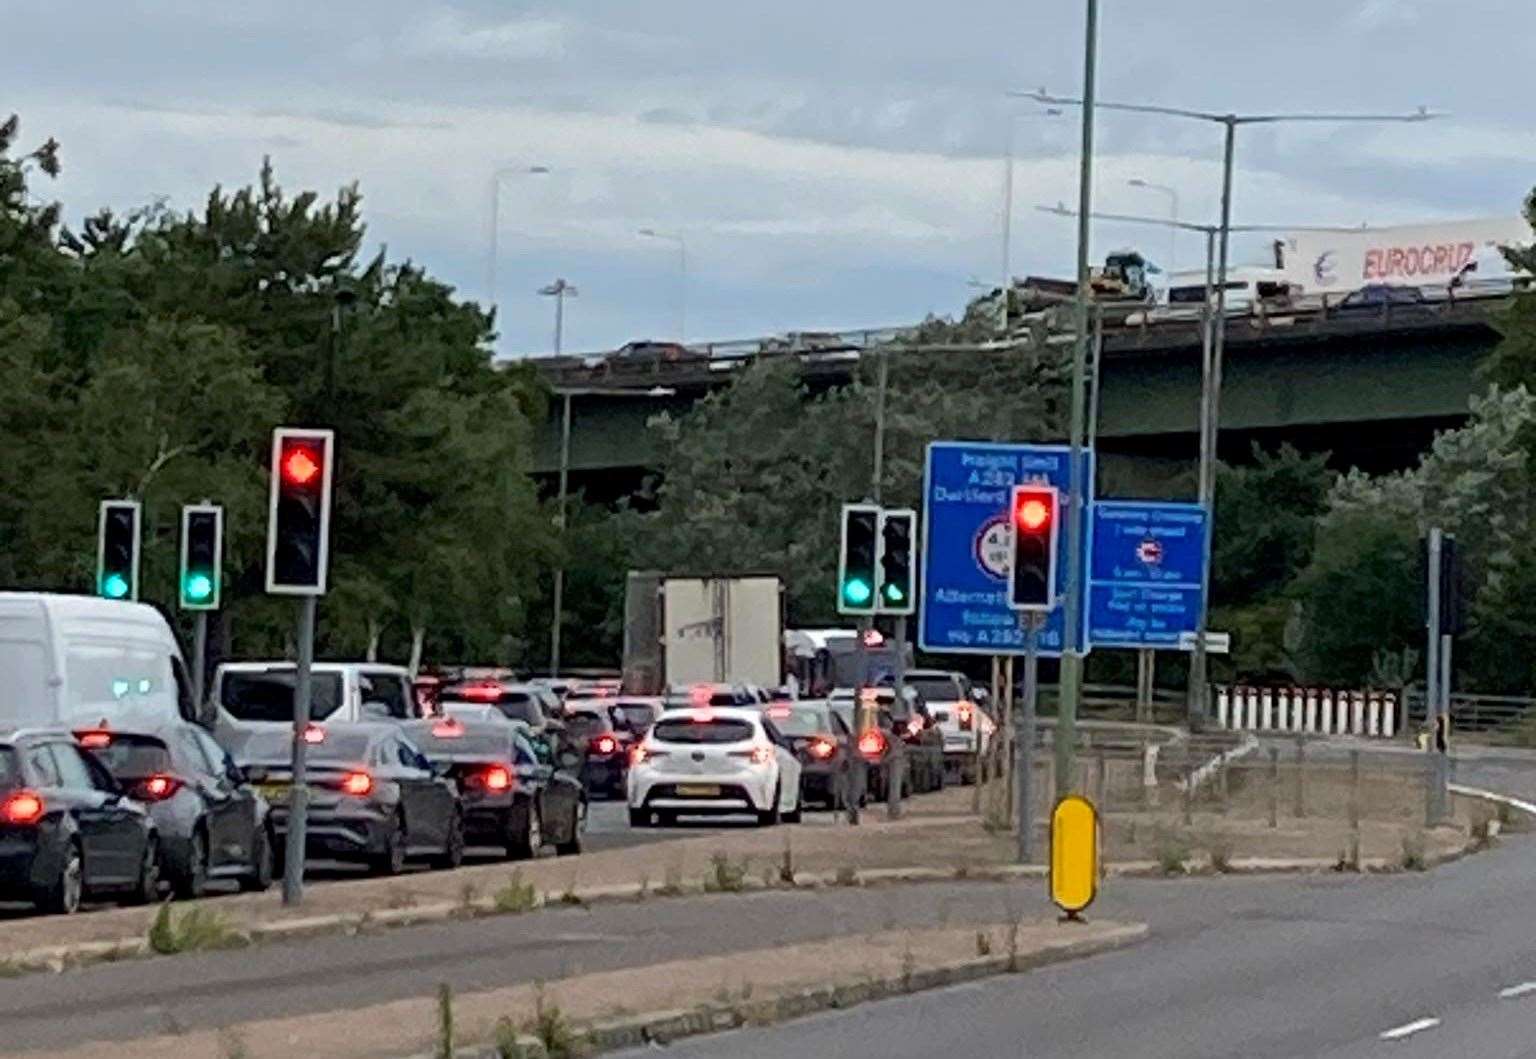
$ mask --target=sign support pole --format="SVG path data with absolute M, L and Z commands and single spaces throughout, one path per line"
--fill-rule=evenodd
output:
M 908 772 L 907 751 L 904 742 L 898 738 L 893 743 L 894 753 L 887 797 L 887 817 L 892 820 L 899 819 L 902 814 L 903 785 Z M 903 700 L 905 662 L 906 619 L 905 615 L 896 617 L 893 638 L 896 648 L 895 668 L 893 678 L 895 701 L 900 704 Z
M 1442 643 L 1440 628 L 1442 536 L 1441 528 L 1434 527 L 1429 530 L 1427 550 L 1427 598 L 1426 613 L 1427 641 L 1425 689 L 1427 770 L 1426 811 L 1426 826 L 1433 826 L 1441 822 L 1440 765 L 1434 739 L 1442 687 L 1440 650 Z
M 306 834 L 308 793 L 306 785 L 306 747 L 305 732 L 310 721 L 311 679 L 316 608 L 316 596 L 306 594 L 301 600 L 298 624 L 298 654 L 294 698 L 292 745 L 292 774 L 290 786 L 290 801 L 282 893 L 283 905 L 292 906 L 302 903 Z
M 1036 719 L 1038 688 L 1038 632 L 1044 616 L 1038 612 L 1021 612 L 1020 619 L 1025 638 L 1023 701 L 1020 709 L 1015 711 L 1016 727 L 1014 738 L 1015 769 L 1013 795 L 1016 807 L 1017 862 L 1021 864 L 1029 864 L 1034 854 L 1033 787 L 1033 754 L 1036 732 Z

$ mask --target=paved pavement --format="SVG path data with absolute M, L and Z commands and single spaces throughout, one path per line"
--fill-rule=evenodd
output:
M 1536 841 L 1514 838 L 1500 849 L 1429 873 L 1367 879 L 1325 878 L 1117 883 L 1102 903 L 1102 914 L 1149 920 L 1154 940 L 1129 950 L 1033 972 L 816 1017 L 774 1028 L 684 1042 L 667 1051 L 677 1059 L 783 1059 L 787 1056 L 917 1058 L 951 1053 L 979 1059 L 1030 1057 L 1221 1057 L 1531 1056 L 1536 1045 L 1536 984 L 1536 931 L 1529 909 L 1530 880 L 1536 875 Z M 626 1053 L 631 1059 L 658 1054 L 651 1050 Z

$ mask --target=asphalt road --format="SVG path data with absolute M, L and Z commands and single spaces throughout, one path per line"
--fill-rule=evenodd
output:
M 1536 876 L 1536 841 L 1514 838 L 1500 849 L 1429 873 L 1365 879 L 1317 878 L 1116 883 L 1096 912 L 1149 919 L 1154 938 L 1136 948 L 1033 972 L 833 1013 L 769 1029 L 683 1042 L 666 1051 L 676 1058 L 784 1059 L 793 1056 L 925 1059 L 948 1053 L 974 1059 L 1030 1057 L 1367 1057 L 1528 1057 L 1536 1053 L 1536 918 L 1530 915 L 1531 880 Z M 653 1049 L 625 1054 L 633 1058 L 658 1055 Z

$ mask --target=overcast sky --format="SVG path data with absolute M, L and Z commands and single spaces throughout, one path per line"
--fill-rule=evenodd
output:
M 548 175 L 510 175 L 503 183 L 498 293 L 504 354 L 549 351 L 553 308 L 535 289 L 560 275 L 581 289 L 567 311 L 566 350 L 606 349 L 633 338 L 676 335 L 680 262 L 676 245 L 636 234 L 643 227 L 686 237 L 689 340 L 894 324 L 961 309 L 974 277 L 994 284 L 1001 272 L 1002 159 L 1013 114 L 1016 162 L 1013 273 L 1071 274 L 1073 223 L 1035 212 L 1036 203 L 1076 202 L 1077 113 L 1053 119 L 1005 91 L 1040 87 L 1071 96 L 1081 91 L 1083 0 L 736 0 L 565 0 L 557 5 L 478 0 L 0 0 L 6 39 L 0 110 L 21 113 L 24 143 L 55 135 L 64 146 L 65 175 L 50 189 L 73 219 L 102 205 L 124 208 L 162 196 L 177 208 L 196 208 L 212 184 L 246 184 L 270 154 L 285 185 L 326 189 L 360 181 L 373 245 L 424 263 L 470 298 L 486 299 L 490 175 L 499 166 L 548 166 Z M 1236 111 L 1409 112 L 1422 104 L 1450 115 L 1430 125 L 1255 127 L 1240 132 L 1234 213 L 1238 223 L 1378 224 L 1515 213 L 1536 179 L 1529 64 L 1536 51 L 1536 4 L 1529 0 L 1101 1 L 1100 98 Z M 1101 210 L 1166 214 L 1168 196 L 1126 186 L 1135 177 L 1176 187 L 1185 219 L 1215 220 L 1221 132 L 1202 123 L 1101 113 L 1095 194 Z M 1165 264 L 1166 234 L 1107 223 L 1096 226 L 1094 252 L 1134 243 Z M 1194 266 L 1200 249 L 1193 237 L 1176 247 L 1180 267 Z M 1236 242 L 1238 260 L 1261 260 L 1263 242 Z

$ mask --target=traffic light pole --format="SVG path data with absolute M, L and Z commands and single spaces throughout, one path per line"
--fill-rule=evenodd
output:
M 294 697 L 292 745 L 292 773 L 289 790 L 289 810 L 282 898 L 284 905 L 296 905 L 302 902 L 308 803 L 305 732 L 310 721 L 311 683 L 315 621 L 317 600 L 313 594 L 301 598 L 298 627 L 298 655 Z
M 195 613 L 194 622 L 194 654 L 192 670 L 192 676 L 194 687 L 194 706 L 197 717 L 203 720 L 203 708 L 207 697 L 206 690 L 207 612 L 200 610 Z
M 1441 694 L 1446 682 L 1442 679 L 1442 666 L 1446 663 L 1441 653 L 1444 642 L 1441 631 L 1441 573 L 1443 534 L 1441 528 L 1433 527 L 1428 532 L 1426 582 L 1426 622 L 1427 642 L 1425 692 L 1426 726 L 1426 826 L 1435 826 L 1444 819 L 1445 788 L 1443 781 L 1443 755 L 1436 745 L 1440 722 Z
M 1014 751 L 1015 755 L 1014 784 L 1015 817 L 1017 832 L 1017 861 L 1026 865 L 1032 860 L 1034 851 L 1033 832 L 1032 766 L 1036 727 L 1038 688 L 1038 634 L 1045 615 L 1038 612 L 1021 612 L 1019 616 L 1024 635 L 1024 682 L 1022 707 L 1015 711 Z
M 892 820 L 900 818 L 902 810 L 903 787 L 908 769 L 906 745 L 902 739 L 896 739 L 893 744 L 893 757 L 891 774 L 888 778 L 887 803 L 887 817 Z M 896 655 L 893 679 L 895 703 L 903 703 L 905 660 L 906 616 L 898 616 L 895 620 L 893 638 L 896 649 Z

